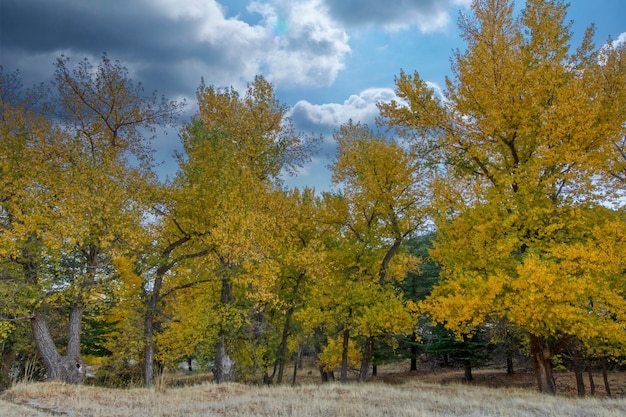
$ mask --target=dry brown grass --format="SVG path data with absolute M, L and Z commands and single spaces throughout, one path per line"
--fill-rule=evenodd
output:
M 626 413 L 626 400 L 622 399 L 552 397 L 517 388 L 492 388 L 450 383 L 446 385 L 422 382 L 412 378 L 392 384 L 376 382 L 364 384 L 337 384 L 263 387 L 234 384 L 217 385 L 210 383 L 181 388 L 115 390 L 88 386 L 72 386 L 59 383 L 18 384 L 0 396 L 0 415 L 43 417 L 59 416 L 104 417 L 160 417 L 239 416 L 243 417 L 260 416 L 276 417 L 287 416 L 299 417 L 346 416 L 364 417 L 371 416 L 465 416 L 538 416 L 623 417 Z

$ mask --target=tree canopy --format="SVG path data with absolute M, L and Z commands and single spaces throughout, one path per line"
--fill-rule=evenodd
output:
M 447 79 L 443 97 L 437 97 L 418 74 L 401 73 L 396 82 L 399 97 L 406 101 L 380 105 L 383 115 L 413 141 L 415 148 L 432 150 L 431 156 L 442 174 L 435 187 L 437 240 L 431 256 L 442 265 L 442 280 L 422 306 L 433 319 L 464 335 L 478 326 L 502 317 L 527 330 L 541 391 L 555 392 L 548 359 L 559 352 L 562 342 L 572 336 L 581 339 L 590 347 L 600 343 L 623 351 L 625 301 L 622 251 L 624 225 L 621 213 L 602 208 L 613 203 L 616 196 L 606 168 L 620 157 L 616 152 L 625 123 L 623 68 L 606 64 L 622 60 L 624 47 L 593 49 L 591 27 L 578 48 L 570 53 L 571 34 L 565 21 L 566 5 L 560 1 L 529 0 L 520 17 L 515 17 L 511 1 L 485 0 L 472 2 L 472 16 L 462 15 L 460 25 L 468 50 L 453 54 L 453 78 Z
M 3 365 L 15 349 L 37 350 L 47 378 L 79 383 L 85 378 L 84 354 L 105 357 L 100 372 L 117 372 L 116 383 L 141 378 L 150 387 L 157 372 L 183 359 L 211 365 L 215 381 L 283 382 L 286 365 L 294 361 L 293 382 L 303 354 L 311 355 L 325 381 L 338 369 L 344 382 L 352 369 L 364 382 L 383 345 L 393 352 L 404 342 L 415 361 L 420 334 L 428 336 L 423 352 L 453 355 L 464 362 L 469 380 L 472 363 L 484 358 L 482 350 L 511 329 L 507 343 L 526 349 L 534 364 L 540 391 L 556 393 L 551 361 L 563 352 L 573 357 L 619 358 L 626 349 L 626 222 L 623 203 L 626 166 L 625 44 L 592 45 L 593 26 L 574 50 L 563 1 L 529 0 L 518 15 L 511 0 L 476 0 L 458 22 L 467 47 L 452 54 L 452 72 L 441 95 L 417 73 L 401 72 L 396 81 L 398 100 L 379 104 L 381 134 L 359 121 L 344 124 L 332 135 L 337 148 L 331 162 L 332 192 L 286 187 L 283 176 L 296 173 L 313 154 L 317 139 L 296 131 L 272 84 L 259 75 L 241 90 L 199 84 L 196 114 L 180 126 L 181 152 L 175 156 L 179 169 L 171 180 L 158 179 L 151 140 L 156 128 L 173 124 L 182 105 L 143 91 L 120 63 L 103 56 L 99 64 L 59 57 L 52 82 L 25 91 L 17 74 L 0 74 L 0 334 Z

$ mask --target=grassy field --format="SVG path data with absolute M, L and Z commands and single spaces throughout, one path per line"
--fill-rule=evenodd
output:
M 349 417 L 388 416 L 432 416 L 497 416 L 622 417 L 626 415 L 626 399 L 556 397 L 541 395 L 531 390 L 515 388 L 493 388 L 450 383 L 446 385 L 422 382 L 414 379 L 402 383 L 384 384 L 375 382 L 364 384 L 336 384 L 291 386 L 252 386 L 237 384 L 217 385 L 208 382 L 195 386 L 176 388 L 115 390 L 88 386 L 73 386 L 57 383 L 19 384 L 0 395 L 0 416 L 49 417 L 55 416 L 94 417 L 160 417 L 241 416 L 295 417 L 304 416 L 316 417 L 337 416 Z

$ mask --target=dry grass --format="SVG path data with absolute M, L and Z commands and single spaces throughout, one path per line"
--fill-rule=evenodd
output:
M 374 382 L 365 384 L 338 384 L 264 387 L 235 384 L 216 385 L 211 383 L 182 388 L 117 390 L 86 386 L 72 386 L 59 383 L 46 383 L 17 385 L 0 396 L 0 415 L 43 417 L 59 416 L 104 417 L 127 417 L 144 416 L 148 417 L 251 416 L 308 416 L 312 417 L 333 416 L 355 417 L 380 416 L 465 416 L 540 416 L 621 417 L 626 415 L 626 399 L 617 399 L 552 397 L 516 388 L 490 388 L 449 383 L 445 385 L 421 382 L 414 379 L 392 385 Z

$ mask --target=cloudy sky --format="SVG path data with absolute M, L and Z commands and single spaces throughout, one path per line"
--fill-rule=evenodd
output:
M 55 59 L 63 53 L 76 61 L 86 57 L 96 64 L 104 51 L 113 59 L 120 60 L 130 71 L 133 79 L 142 82 L 148 91 L 156 90 L 172 99 L 187 99 L 187 119 L 194 113 L 194 95 L 202 77 L 209 85 L 241 87 L 261 73 L 275 85 L 278 97 L 291 108 L 291 117 L 299 130 L 325 134 L 325 141 L 318 156 L 289 185 L 313 185 L 318 189 L 329 189 L 330 181 L 326 166 L 333 149 L 332 132 L 349 118 L 373 125 L 377 101 L 394 98 L 394 78 L 402 68 L 408 72 L 419 71 L 424 79 L 441 86 L 446 75 L 450 75 L 449 57 L 454 48 L 464 49 L 456 23 L 460 11 L 468 11 L 469 0 L 0 0 L 0 63 L 6 72 L 19 68 L 27 85 L 50 79 Z M 589 24 L 596 24 L 596 45 L 604 44 L 609 37 L 626 39 L 626 0 L 571 0 L 568 18 L 573 21 L 575 46 Z M 165 161 L 162 173 L 171 175 L 174 171 L 172 153 L 179 145 L 176 131 L 156 141 L 158 159 Z

